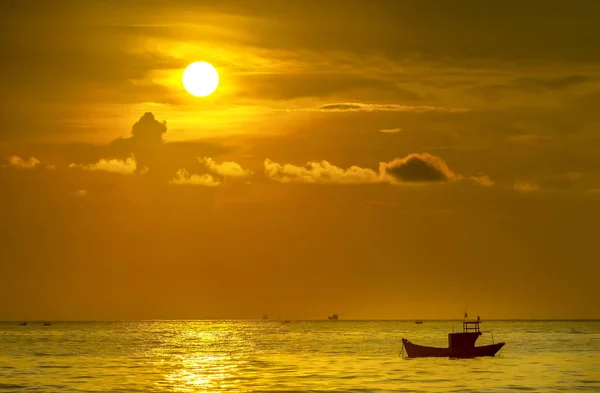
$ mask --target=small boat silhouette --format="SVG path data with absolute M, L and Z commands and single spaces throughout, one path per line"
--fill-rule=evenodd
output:
M 408 358 L 427 357 L 471 358 L 485 356 L 495 356 L 498 351 L 506 344 L 504 343 L 494 343 L 491 345 L 475 346 L 475 342 L 482 334 L 480 327 L 480 319 L 478 316 L 476 321 L 463 321 L 463 332 L 451 333 L 448 334 L 448 340 L 449 346 L 445 348 L 424 346 L 415 344 L 404 338 L 401 339 L 403 345 L 401 354 L 405 351 Z
M 334 315 L 328 316 L 329 321 L 330 320 L 338 320 L 339 318 L 337 314 L 332 314 Z
M 23 322 L 21 323 L 17 324 L 20 326 L 27 326 L 28 322 Z
M 51 325 L 50 322 L 45 322 L 44 321 L 43 326 L 50 326 Z
M 422 320 L 419 320 L 415 321 L 415 324 L 421 324 L 424 322 Z

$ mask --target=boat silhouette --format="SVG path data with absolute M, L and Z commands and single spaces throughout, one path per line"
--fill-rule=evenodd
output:
M 330 320 L 338 320 L 339 318 L 337 314 L 332 314 L 334 315 L 328 316 L 329 321 Z
M 448 334 L 448 348 L 426 346 L 415 344 L 404 338 L 401 340 L 403 345 L 401 355 L 405 350 L 407 358 L 432 357 L 469 358 L 488 356 L 495 356 L 506 343 L 494 343 L 490 345 L 475 346 L 476 341 L 482 334 L 480 327 L 480 318 L 478 317 L 476 321 L 463 321 L 463 332 L 451 333 Z
M 21 323 L 17 324 L 20 326 L 27 326 L 28 322 L 23 322 Z

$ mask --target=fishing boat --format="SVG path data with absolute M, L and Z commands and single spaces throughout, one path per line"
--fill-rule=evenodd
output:
M 407 358 L 432 357 L 469 358 L 488 356 L 495 356 L 505 344 L 503 342 L 480 346 L 475 346 L 476 341 L 482 334 L 480 327 L 480 319 L 478 316 L 476 321 L 463 321 L 463 331 L 455 333 L 448 333 L 448 348 L 426 346 L 415 344 L 402 337 L 402 342 L 403 346 L 401 354 L 405 352 Z
M 336 314 L 332 314 L 334 315 L 328 316 L 329 321 L 330 320 L 338 320 L 339 318 L 340 317 Z
M 424 322 L 422 320 L 419 320 L 415 321 L 415 324 L 421 324 Z

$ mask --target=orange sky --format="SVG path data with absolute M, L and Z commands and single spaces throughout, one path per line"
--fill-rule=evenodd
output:
M 65 319 L 234 318 L 323 318 L 335 312 L 342 318 L 460 318 L 465 307 L 484 318 L 600 318 L 596 232 L 600 216 L 600 94 L 600 31 L 596 25 L 600 3 L 589 0 L 555 5 L 541 2 L 355 1 L 126 1 L 25 0 L 0 4 L 1 103 L 3 125 L 0 140 L 0 320 Z M 193 61 L 208 61 L 220 71 L 220 87 L 209 97 L 192 97 L 181 86 L 182 70 Z

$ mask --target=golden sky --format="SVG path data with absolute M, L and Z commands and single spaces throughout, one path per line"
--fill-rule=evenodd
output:
M 258 318 L 263 315 L 286 318 L 323 318 L 335 312 L 342 318 L 461 318 L 465 306 L 485 318 L 600 318 L 596 230 L 600 219 L 600 30 L 597 26 L 600 2 L 482 1 L 234 0 L 211 1 L 105 0 L 10 1 L 0 3 L 1 104 L 3 125 L 0 134 L 0 319 Z M 181 85 L 182 70 L 193 61 L 208 61 L 220 71 L 220 86 L 207 98 L 190 96 Z

